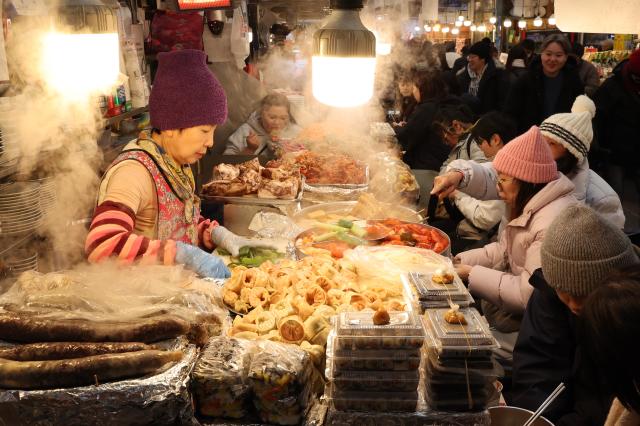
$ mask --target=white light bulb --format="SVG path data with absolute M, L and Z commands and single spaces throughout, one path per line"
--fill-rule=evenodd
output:
M 419 32 L 420 31 L 420 27 L 419 26 L 415 26 L 414 29 L 415 32 Z
M 458 35 L 460 32 L 459 28 L 456 27 L 451 30 L 451 34 L 456 35 Z
M 433 27 L 433 31 L 436 32 L 440 32 L 441 30 L 441 25 L 439 24 L 435 24 Z
M 477 30 L 477 26 L 474 24 L 470 26 L 470 31 L 475 32 Z
M 384 18 L 380 15 L 378 15 L 377 18 L 377 20 L 381 20 Z
M 457 21 L 462 21 L 460 22 L 464 21 L 465 17 L 463 15 L 459 15 L 457 18 Z
M 477 29 L 478 32 L 483 32 L 483 33 L 487 31 L 487 28 L 485 24 L 482 24 L 478 26 Z
M 426 24 L 425 26 L 424 24 L 424 28 L 425 32 L 430 32 L 432 31 L 432 27 L 430 25 Z
M 491 16 L 489 20 L 490 23 L 492 24 L 496 24 L 497 20 L 498 19 L 494 16 Z
M 444 33 L 448 33 L 450 30 L 451 29 L 447 26 L 443 27 L 441 31 Z
M 467 19 L 467 21 L 466 19 L 463 23 L 463 24 L 465 27 L 469 27 L 473 24 L 472 23 L 471 21 Z
M 518 21 L 518 26 L 521 30 L 522 29 L 526 28 L 527 25 L 526 20 L 522 19 Z
M 354 107 L 365 104 L 373 95 L 375 75 L 376 58 L 360 57 L 340 57 L 312 56 L 312 91 L 315 98 L 322 103 L 337 107 Z
M 556 23 L 556 19 L 554 14 L 552 14 L 551 17 L 549 17 L 548 21 L 549 25 L 554 25 L 555 27 Z
M 541 27 L 543 24 L 543 22 L 540 16 L 538 16 L 534 19 L 533 24 L 536 27 Z
M 463 21 L 456 21 L 455 23 L 455 27 L 461 27 L 463 25 Z
M 504 27 L 506 28 L 510 28 L 512 25 L 512 21 L 508 18 L 506 18 L 503 23 Z

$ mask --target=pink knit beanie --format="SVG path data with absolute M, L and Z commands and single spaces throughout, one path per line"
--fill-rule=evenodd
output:
M 547 183 L 558 178 L 557 167 L 548 144 L 544 140 L 538 126 L 532 126 L 527 132 L 515 138 L 499 151 L 494 160 L 493 165 L 496 171 L 516 178 L 522 181 L 532 183 Z
M 152 88 L 149 103 L 150 118 L 152 127 L 161 130 L 165 130 L 189 128 L 201 125 L 211 125 L 225 123 L 227 116 L 227 98 L 221 85 L 209 69 L 206 63 L 206 56 L 204 52 L 190 49 L 181 50 L 158 54 L 158 68 Z

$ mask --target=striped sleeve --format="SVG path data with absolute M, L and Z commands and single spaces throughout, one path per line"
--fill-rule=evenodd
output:
M 137 261 L 147 264 L 158 263 L 173 264 L 175 257 L 175 240 L 152 240 L 148 238 L 134 233 L 135 214 L 129 207 L 121 203 L 107 200 L 96 208 L 85 244 L 85 252 L 89 261 L 95 263 L 111 257 L 116 257 L 124 263 L 131 263 Z

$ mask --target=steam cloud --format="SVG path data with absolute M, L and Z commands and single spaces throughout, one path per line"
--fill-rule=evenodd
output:
M 56 93 L 46 85 L 41 65 L 42 51 L 42 38 L 49 29 L 49 22 L 35 19 L 17 20 L 13 27 L 14 36 L 7 45 L 7 54 L 13 78 L 11 95 L 16 96 L 17 118 L 17 142 L 20 151 L 19 170 L 16 180 L 48 178 L 53 179 L 56 198 L 55 205 L 45 213 L 47 218 L 37 232 L 51 241 L 57 266 L 69 266 L 83 259 L 83 249 L 86 231 L 84 226 L 72 225 L 73 221 L 90 217 L 95 202 L 99 178 L 98 171 L 102 158 L 98 145 L 100 111 L 95 97 L 71 101 L 65 99 L 64 94 Z

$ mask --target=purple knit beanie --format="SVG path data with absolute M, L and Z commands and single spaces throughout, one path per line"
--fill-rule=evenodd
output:
M 150 118 L 152 127 L 161 130 L 167 130 L 189 128 L 201 125 L 215 125 L 225 123 L 227 116 L 227 99 L 223 88 L 216 78 L 207 66 L 205 53 L 198 50 L 187 49 L 158 54 L 158 68 L 152 88 L 149 103 Z
M 496 171 L 516 178 L 522 181 L 532 183 L 547 183 L 557 179 L 558 175 L 557 167 L 548 144 L 544 140 L 538 126 L 532 126 L 528 131 L 514 139 L 498 152 L 493 162 L 493 166 Z

